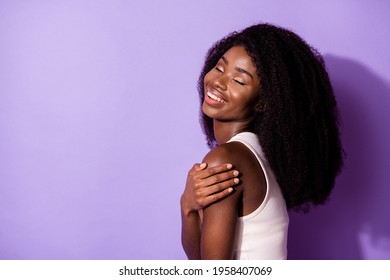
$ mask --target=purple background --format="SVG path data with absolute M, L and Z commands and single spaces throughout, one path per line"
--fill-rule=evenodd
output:
M 389 217 L 390 149 L 390 76 L 389 1 L 340 1 L 225 1 L 127 1 L 123 0 L 53 1 L 2 1 L 0 5 L 0 259 L 185 259 L 180 242 L 180 225 L 179 202 L 188 169 L 202 158 L 207 149 L 198 122 L 198 105 L 196 82 L 205 53 L 212 43 L 229 32 L 259 22 L 268 22 L 291 28 L 323 53 L 332 79 L 343 119 L 342 133 L 347 157 L 344 173 L 339 177 L 329 203 L 306 215 L 292 213 L 289 241 L 289 258 L 294 259 L 390 259 L 390 221 Z

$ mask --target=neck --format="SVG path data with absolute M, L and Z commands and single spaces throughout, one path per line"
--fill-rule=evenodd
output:
M 250 131 L 249 126 L 250 121 L 238 122 L 227 122 L 219 121 L 214 119 L 213 123 L 214 133 L 215 138 L 219 146 L 220 145 L 225 143 L 228 141 L 234 136 L 239 133 L 246 131 Z

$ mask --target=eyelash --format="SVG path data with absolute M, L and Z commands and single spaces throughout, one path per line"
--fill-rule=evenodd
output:
M 223 73 L 223 71 L 219 68 L 221 67 L 217 66 L 215 68 L 218 72 Z
M 241 85 L 246 85 L 244 83 L 237 80 L 234 80 L 235 82 Z
M 218 65 L 217 67 L 216 65 L 215 70 L 221 73 L 223 73 L 223 71 Z M 233 79 L 234 81 L 240 85 L 244 86 L 246 84 L 235 79 Z

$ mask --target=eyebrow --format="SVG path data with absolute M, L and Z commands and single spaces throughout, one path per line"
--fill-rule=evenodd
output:
M 235 67 L 235 70 L 239 72 L 247 75 L 251 77 L 252 79 L 253 81 L 254 79 L 254 78 L 252 74 L 246 70 L 239 67 Z M 227 65 L 229 64 L 228 60 L 223 56 L 221 58 L 223 62 Z

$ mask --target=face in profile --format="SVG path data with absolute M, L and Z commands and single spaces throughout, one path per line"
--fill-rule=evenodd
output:
M 254 108 L 258 99 L 260 88 L 260 84 L 255 65 L 243 46 L 234 46 L 227 51 L 219 60 L 213 69 L 206 74 L 204 80 L 204 99 L 202 107 L 203 112 L 209 117 L 221 121 L 236 121 L 238 122 L 247 120 L 254 114 Z

